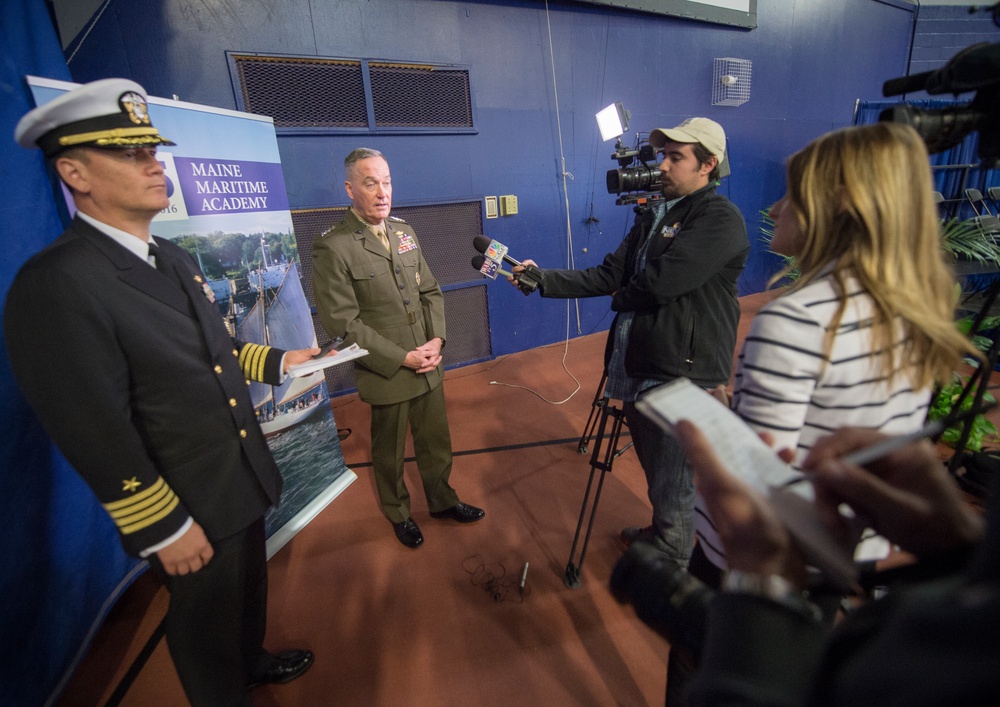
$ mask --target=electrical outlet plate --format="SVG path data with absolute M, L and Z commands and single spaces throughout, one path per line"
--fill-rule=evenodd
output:
M 485 217 L 488 219 L 493 219 L 498 217 L 498 202 L 496 196 L 485 196 Z
M 514 215 L 518 213 L 518 204 L 516 195 L 505 195 L 500 197 L 500 204 L 501 214 L 505 216 Z

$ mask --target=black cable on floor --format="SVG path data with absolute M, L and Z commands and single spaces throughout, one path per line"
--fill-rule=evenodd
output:
M 144 646 L 103 707 L 118 707 L 130 688 L 137 678 L 165 633 L 165 621 L 161 620 Z
M 516 444 L 468 450 L 458 451 L 453 452 L 454 457 L 510 451 L 536 447 L 549 446 L 569 443 L 576 444 L 580 441 L 579 438 L 566 438 L 560 439 Z M 346 466 L 351 469 L 369 467 L 373 465 L 372 461 L 354 463 L 345 462 Z M 412 462 L 416 461 L 416 457 L 406 457 L 403 462 Z M 623 431 L 620 436 L 630 436 L 629 432 Z
M 470 576 L 470 583 L 481 588 L 490 595 L 495 602 L 512 601 L 523 603 L 525 599 L 530 593 L 530 586 L 526 582 L 522 589 L 520 585 L 521 577 L 515 574 L 508 575 L 504 566 L 500 562 L 491 563 L 488 567 L 482 555 L 476 554 L 465 559 L 462 564 L 463 568 Z

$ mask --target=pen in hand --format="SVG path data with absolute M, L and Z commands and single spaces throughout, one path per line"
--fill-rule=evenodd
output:
M 946 429 L 990 410 L 996 406 L 997 402 L 989 402 L 981 406 L 949 415 L 942 419 L 929 422 L 920 429 L 911 433 L 888 438 L 872 445 L 856 450 L 842 457 L 842 461 L 860 466 L 871 462 L 884 456 L 901 447 L 925 438 L 932 438 L 938 436 Z
M 889 437 L 871 445 L 853 451 L 841 457 L 841 461 L 856 465 L 862 466 L 883 457 L 908 444 L 927 438 L 934 438 L 950 427 L 963 422 L 980 414 L 984 414 L 997 406 L 997 402 L 988 402 L 978 407 L 950 414 L 944 418 L 929 422 L 919 429 L 911 433 Z M 781 485 L 788 486 L 809 480 L 808 475 L 799 475 Z
M 343 337 L 336 337 L 321 348 L 320 352 L 311 357 L 317 359 L 325 357 L 330 351 L 340 346 L 343 342 Z

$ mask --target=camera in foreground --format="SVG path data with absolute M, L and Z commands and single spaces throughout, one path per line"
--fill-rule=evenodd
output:
M 632 604 L 638 617 L 645 623 L 670 642 L 672 655 L 675 651 L 692 666 L 698 664 L 706 633 L 707 607 L 715 592 L 648 543 L 634 542 L 615 566 L 610 582 L 611 591 L 619 602 Z
M 943 67 L 937 70 L 898 78 L 885 82 L 882 93 L 887 97 L 922 90 L 931 95 L 950 93 L 956 95 L 971 91 L 978 91 L 969 104 L 938 109 L 924 109 L 909 105 L 898 105 L 883 111 L 878 119 L 910 125 L 921 135 L 931 153 L 940 152 L 960 143 L 968 134 L 979 131 L 978 153 L 983 166 L 988 169 L 1000 168 L 1000 43 L 979 43 L 960 51 Z

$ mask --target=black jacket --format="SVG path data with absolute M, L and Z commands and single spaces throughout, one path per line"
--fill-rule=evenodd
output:
M 207 300 L 204 279 L 191 257 L 174 243 L 158 239 L 160 255 L 179 272 L 182 286 L 79 218 L 62 236 L 23 265 L 8 294 L 4 314 L 5 337 L 15 377 L 50 436 L 115 520 L 125 549 L 133 555 L 171 536 L 191 515 L 213 542 L 246 528 L 278 500 L 282 480 L 255 417 L 246 382 L 247 377 L 278 383 L 281 350 L 232 341 L 216 305 Z
M 706 388 L 729 382 L 740 310 L 737 295 L 737 280 L 745 264 L 749 247 L 744 219 L 736 206 L 709 185 L 680 200 L 667 212 L 656 234 L 648 234 L 655 216 L 652 209 L 638 216 L 636 223 L 616 251 L 606 256 L 602 264 L 585 270 L 545 270 L 541 290 L 543 297 L 579 297 L 612 295 L 612 309 L 617 312 L 634 312 L 625 364 L 629 376 L 640 379 L 669 380 L 683 376 Z M 645 269 L 632 277 L 641 247 L 651 238 Z M 609 336 L 605 362 L 609 361 L 614 337 Z

